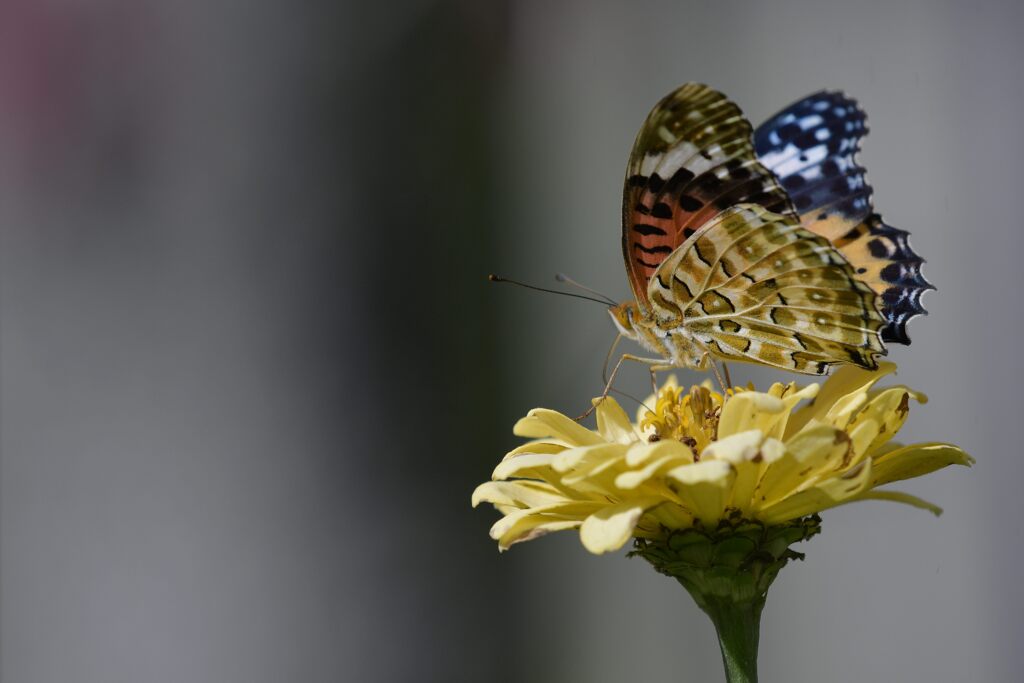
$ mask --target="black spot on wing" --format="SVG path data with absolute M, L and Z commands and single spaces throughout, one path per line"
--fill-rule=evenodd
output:
M 680 207 L 684 210 L 691 213 L 695 212 L 701 209 L 704 204 L 698 199 L 692 196 L 684 194 L 679 197 Z
M 648 224 L 640 223 L 633 226 L 633 230 L 644 237 L 654 235 L 661 236 L 665 236 L 666 232 L 660 227 Z
M 655 204 L 651 210 L 651 215 L 656 218 L 667 219 L 672 219 L 672 211 L 668 204 L 661 202 Z
M 688 169 L 684 167 L 680 167 L 667 182 L 664 189 L 668 193 L 673 194 L 680 190 L 694 178 L 694 174 Z
M 647 254 L 668 254 L 673 251 L 672 247 L 667 245 L 660 245 L 652 247 L 646 247 L 638 242 L 634 242 L 633 247 Z

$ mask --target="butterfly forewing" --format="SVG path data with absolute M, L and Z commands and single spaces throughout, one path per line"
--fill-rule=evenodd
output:
M 661 263 L 704 224 L 729 207 L 746 202 L 758 204 L 774 212 L 796 216 L 787 196 L 771 172 L 758 161 L 751 141 L 752 127 L 738 107 L 719 92 L 701 84 L 687 84 L 667 96 L 651 111 L 638 134 L 629 162 L 623 200 L 623 250 L 632 289 L 642 311 L 649 311 L 648 283 Z
M 857 277 L 881 296 L 886 325 L 882 334 L 885 341 L 909 343 L 905 327 L 911 317 L 926 312 L 921 303 L 921 294 L 934 287 L 921 274 L 922 259 L 910 247 L 907 233 L 886 224 L 873 211 L 871 199 L 872 190 L 856 158 L 861 140 L 868 133 L 865 114 L 853 99 L 840 92 L 823 91 L 804 98 L 770 118 L 755 131 L 754 140 L 757 158 L 778 176 L 806 228 L 827 238 L 853 266 Z
M 757 205 L 741 204 L 717 215 L 659 265 L 649 285 L 649 299 L 660 324 L 667 329 L 683 329 L 722 358 L 760 363 L 805 373 L 823 374 L 834 363 L 851 363 L 870 368 L 877 367 L 876 356 L 885 352 L 879 335 L 886 322 L 880 311 L 878 298 L 871 288 L 858 281 L 852 268 L 828 240 L 801 227 L 795 218 L 771 212 Z

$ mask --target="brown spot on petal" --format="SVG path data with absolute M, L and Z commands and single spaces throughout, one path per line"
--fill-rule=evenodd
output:
M 904 393 L 902 397 L 899 405 L 896 409 L 897 414 L 902 418 L 906 418 L 905 417 L 909 411 L 909 393 Z

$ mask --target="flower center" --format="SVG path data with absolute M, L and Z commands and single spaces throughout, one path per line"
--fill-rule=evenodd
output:
M 721 396 L 702 386 L 693 386 L 687 394 L 678 388 L 669 386 L 659 392 L 654 411 L 648 411 L 641 423 L 641 427 L 647 434 L 650 442 L 668 439 L 675 439 L 687 445 L 693 451 L 695 461 L 699 459 L 699 453 L 708 445 L 717 438 L 717 430 L 721 409 Z

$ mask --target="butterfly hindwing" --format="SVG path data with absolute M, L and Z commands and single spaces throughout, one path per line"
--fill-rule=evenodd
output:
M 840 92 L 822 91 L 804 98 L 770 118 L 753 133 L 757 158 L 776 175 L 790 197 L 804 227 L 827 238 L 853 266 L 857 277 L 881 296 L 886 325 L 882 334 L 883 340 L 909 344 L 905 326 L 911 317 L 926 312 L 921 303 L 921 294 L 934 287 L 921 274 L 922 259 L 910 247 L 907 233 L 886 224 L 873 210 L 871 199 L 872 190 L 856 158 L 862 138 L 868 133 L 865 114 L 853 99 Z
M 667 329 L 682 329 L 721 358 L 759 363 L 804 373 L 823 374 L 835 363 L 850 363 L 869 368 L 877 367 L 876 357 L 885 353 L 879 334 L 886 323 L 879 309 L 878 296 L 858 279 L 844 257 L 824 238 L 805 229 L 793 218 L 773 213 L 757 205 L 742 204 L 717 215 L 660 264 L 649 285 L 649 299 L 660 324 Z
M 743 202 L 756 203 L 779 213 L 795 215 L 786 194 L 772 173 L 757 160 L 751 139 L 752 127 L 737 106 L 720 93 L 706 86 L 692 83 L 681 87 L 660 101 L 647 117 L 635 141 L 628 167 L 623 200 L 623 251 L 632 288 L 640 309 L 648 311 L 647 284 L 662 261 L 704 224 L 725 209 Z

